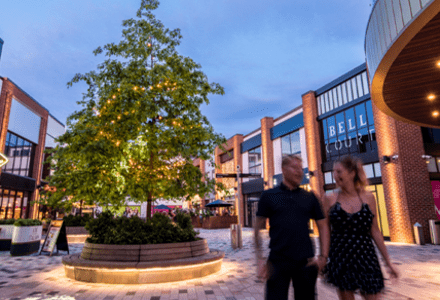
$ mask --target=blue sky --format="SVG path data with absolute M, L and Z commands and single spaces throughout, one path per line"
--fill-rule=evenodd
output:
M 181 55 L 188 56 L 201 65 L 210 82 L 220 83 L 225 89 L 225 96 L 210 96 L 210 105 L 201 108 L 216 130 L 227 138 L 237 133 L 246 135 L 260 126 L 260 119 L 267 116 L 276 118 L 301 104 L 301 94 L 319 88 L 339 76 L 364 62 L 364 35 L 371 8 L 371 0 L 275 0 L 162 0 L 156 15 L 169 29 L 180 28 L 183 38 L 178 50 Z M 86 85 L 77 84 L 68 90 L 66 84 L 77 73 L 83 73 L 93 70 L 103 60 L 103 56 L 95 57 L 91 51 L 109 42 L 117 42 L 121 39 L 122 21 L 134 17 L 141 0 L 47 0 L 43 1 L 22 0 L 2 2 L 0 14 L 0 37 L 5 41 L 0 63 L 0 76 L 8 77 L 49 110 L 51 114 L 64 123 L 69 115 L 79 108 L 75 101 L 81 100 Z

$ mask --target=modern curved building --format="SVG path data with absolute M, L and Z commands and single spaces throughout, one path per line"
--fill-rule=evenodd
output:
M 421 126 L 434 127 L 440 128 L 440 0 L 375 0 L 367 27 L 365 41 L 365 49 L 373 102 L 381 111 L 397 120 Z

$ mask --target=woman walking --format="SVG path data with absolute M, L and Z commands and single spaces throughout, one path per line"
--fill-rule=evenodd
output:
M 389 270 L 390 278 L 398 278 L 398 272 L 392 264 L 388 255 L 381 232 L 378 225 L 375 196 L 370 192 L 365 190 L 368 182 L 360 160 L 350 156 L 345 156 L 334 163 L 333 174 L 336 184 L 339 190 L 330 195 L 325 195 L 323 200 L 325 212 L 331 228 L 331 243 L 326 273 L 326 281 L 337 287 L 340 300 L 354 300 L 354 291 L 359 290 L 363 297 L 368 300 L 380 299 L 380 294 L 384 287 L 384 280 L 374 246 L 373 239 L 382 256 Z

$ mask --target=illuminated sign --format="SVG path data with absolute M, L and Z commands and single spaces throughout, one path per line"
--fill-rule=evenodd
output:
M 9 159 L 2 153 L 0 153 L 0 168 L 7 164 L 9 161 Z
M 337 114 L 322 120 L 325 149 L 327 154 L 335 152 L 333 155 L 337 154 L 339 150 L 346 148 L 351 149 L 350 152 L 356 151 L 352 146 L 360 149 L 361 145 L 368 141 L 374 141 L 375 139 L 374 132 L 375 134 L 374 122 L 371 101 L 367 101 Z
M 434 207 L 438 218 L 440 221 L 440 181 L 431 181 L 432 190 L 433 194 L 434 202 Z

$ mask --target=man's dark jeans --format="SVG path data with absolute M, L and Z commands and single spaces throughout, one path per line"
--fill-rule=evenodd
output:
M 295 300 L 315 300 L 315 288 L 318 272 L 317 266 L 306 266 L 308 260 L 304 260 L 300 261 L 268 261 L 269 269 L 269 278 L 266 283 L 265 300 L 288 300 L 288 290 L 291 281 L 294 289 Z

